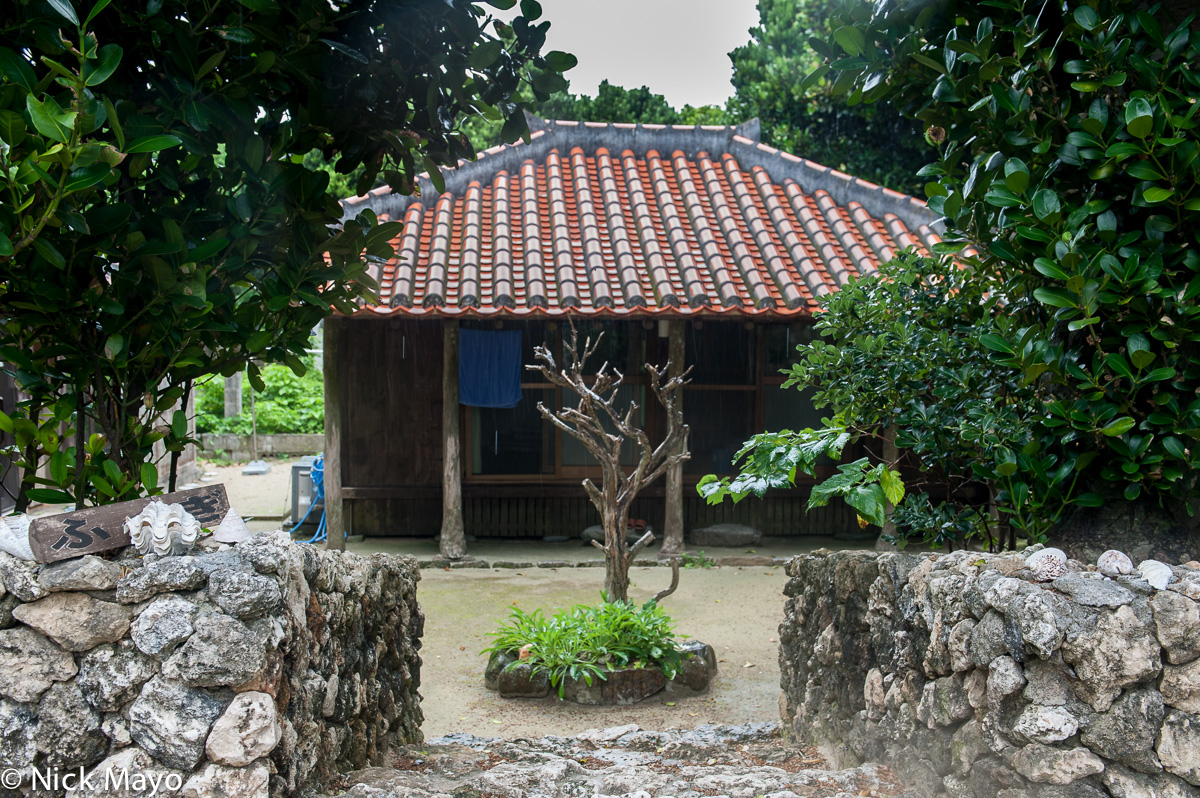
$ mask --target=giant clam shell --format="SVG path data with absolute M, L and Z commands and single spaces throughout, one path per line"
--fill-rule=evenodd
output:
M 1107 550 L 1097 559 L 1097 566 L 1100 572 L 1109 577 L 1115 577 L 1121 575 L 1131 575 L 1134 571 L 1134 565 L 1128 556 L 1119 550 Z
M 13 516 L 0 517 L 0 550 L 24 560 L 32 561 L 35 559 L 29 543 L 28 532 L 31 520 L 28 515 L 22 514 Z
M 179 504 L 168 505 L 159 500 L 151 500 L 139 514 L 125 521 L 124 527 L 133 545 L 143 554 L 174 555 L 183 554 L 189 551 L 197 539 L 200 527 L 196 519 Z
M 1138 573 L 1154 588 L 1158 590 L 1165 590 L 1173 577 L 1172 569 L 1168 565 L 1156 560 L 1145 560 L 1138 565 Z
M 1055 548 L 1044 548 L 1030 555 L 1026 560 L 1025 565 L 1031 572 L 1034 580 L 1040 582 L 1049 582 L 1067 572 L 1067 556 L 1062 550 Z

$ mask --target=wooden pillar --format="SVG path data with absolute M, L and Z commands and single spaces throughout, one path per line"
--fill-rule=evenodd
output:
M 466 555 L 465 537 L 463 528 L 461 475 L 462 451 L 459 418 L 459 321 L 448 319 L 443 322 L 443 397 L 442 420 L 443 442 L 443 502 L 440 552 L 443 557 L 456 560 Z
M 684 551 L 683 489 L 683 463 L 679 463 L 668 469 L 665 476 L 666 484 L 665 495 L 666 501 L 663 543 L 659 553 L 659 557 L 679 555 Z M 685 368 L 685 322 L 681 320 L 670 320 L 668 324 L 668 349 L 669 365 L 668 378 L 680 377 Z M 680 390 L 678 398 L 682 410 L 684 392 Z M 683 448 L 687 443 L 686 439 L 679 444 Z
M 325 354 L 323 376 L 325 409 L 324 428 L 324 487 L 325 491 L 324 506 L 327 535 L 326 548 L 333 550 L 345 550 L 345 532 L 342 497 L 342 416 L 341 409 L 339 340 L 344 318 L 332 315 L 323 323 L 323 347 Z

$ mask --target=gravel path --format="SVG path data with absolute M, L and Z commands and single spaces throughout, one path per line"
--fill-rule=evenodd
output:
M 515 605 L 528 612 L 541 607 L 548 615 L 562 607 L 598 601 L 603 579 L 603 569 L 453 570 L 423 569 L 417 595 L 426 615 L 422 660 L 423 731 L 426 740 L 454 733 L 466 733 L 486 737 L 534 737 L 577 734 L 586 730 L 633 723 L 647 730 L 778 721 L 779 673 L 777 659 L 777 628 L 783 617 L 785 575 L 781 567 L 725 567 L 682 570 L 679 590 L 662 604 L 675 620 L 677 634 L 696 638 L 713 645 L 719 659 L 719 672 L 708 695 L 671 699 L 661 695 L 631 707 L 586 707 L 552 698 L 536 700 L 505 700 L 484 688 L 483 673 L 487 657 L 479 652 L 491 643 L 487 636 Z M 670 571 L 664 568 L 631 568 L 631 599 L 641 603 L 668 584 Z

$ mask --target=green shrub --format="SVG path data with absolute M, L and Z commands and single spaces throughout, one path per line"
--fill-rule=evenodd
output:
M 681 655 L 674 642 L 674 625 L 670 617 L 652 600 L 638 609 L 631 604 L 604 602 L 597 606 L 579 605 L 546 618 L 539 609 L 529 614 L 513 606 L 508 622 L 502 623 L 497 631 L 490 634 L 495 643 L 482 653 L 528 651 L 526 658 L 510 664 L 509 670 L 519 664 L 529 664 L 534 674 L 546 671 L 552 684 L 563 695 L 567 676 L 584 680 L 590 687 L 594 678 L 607 679 L 607 672 L 621 668 L 658 666 L 669 680 L 679 671 Z
M 320 434 L 324 428 L 323 384 L 321 372 L 313 368 L 311 359 L 306 359 L 307 372 L 301 377 L 296 376 L 289 367 L 277 364 L 264 367 L 261 371 L 266 390 L 254 394 L 254 407 L 258 434 L 299 433 Z M 224 418 L 224 382 L 219 376 L 196 387 L 196 424 L 198 433 L 210 433 L 248 435 L 252 432 L 248 385 L 244 384 L 243 413 L 238 417 Z

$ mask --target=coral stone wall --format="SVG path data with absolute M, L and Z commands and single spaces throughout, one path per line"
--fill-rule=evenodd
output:
M 41 566 L 0 554 L 0 767 L 20 769 L 25 783 L 14 789 L 7 774 L 0 785 L 0 795 L 32 794 L 86 796 L 283 796 L 322 782 L 336 770 L 366 767 L 391 745 L 420 741 L 419 648 L 424 620 L 415 595 L 419 572 L 412 558 L 375 555 L 368 558 L 296 544 L 283 533 L 259 534 L 232 547 L 214 543 L 190 556 L 139 559 L 131 548 L 116 562 L 92 556 Z M 68 779 L 45 790 L 47 775 L 77 773 L 92 774 L 81 788 Z
M 1049 582 L 1035 583 L 1021 555 L 986 555 L 970 552 L 918 556 L 895 553 L 841 552 L 794 558 L 788 566 L 786 617 L 781 627 L 781 707 L 784 723 L 798 738 L 816 743 L 836 758 L 880 761 L 894 766 L 921 795 L 963 798 L 1180 798 L 1200 793 L 1200 570 L 1177 566 L 1168 589 L 1157 591 L 1137 576 L 1107 577 L 1072 560 L 1068 572 Z

